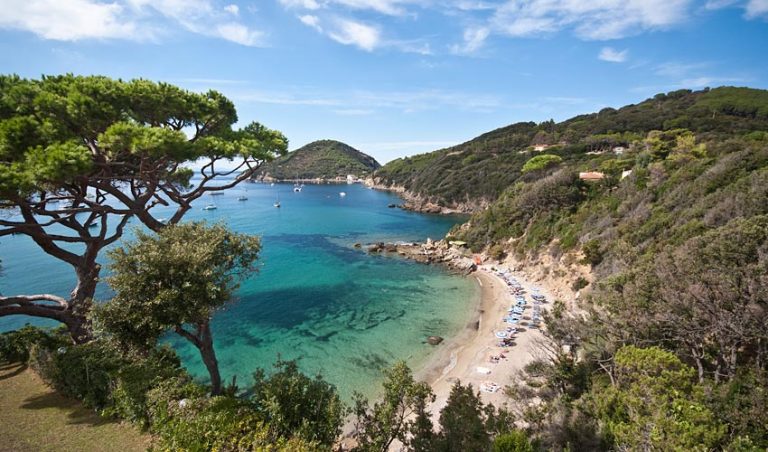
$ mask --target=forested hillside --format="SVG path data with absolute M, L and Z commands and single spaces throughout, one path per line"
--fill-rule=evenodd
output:
M 496 201 L 450 234 L 467 242 L 474 251 L 489 250 L 494 257 L 549 255 L 555 272 L 577 260 L 592 267 L 587 296 L 569 308 L 557 303 L 546 319 L 551 352 L 547 359 L 529 367 L 512 396 L 523 402 L 535 396 L 545 402 L 525 415 L 538 423 L 531 433 L 549 448 L 632 450 L 764 450 L 768 445 L 768 328 L 768 92 L 757 90 L 723 88 L 709 91 L 672 93 L 617 110 L 609 109 L 554 125 L 552 138 L 573 143 L 540 153 L 527 153 L 516 180 L 500 190 Z M 603 179 L 581 180 L 581 171 L 601 172 Z M 573 290 L 585 287 L 589 281 L 579 280 Z M 530 140 L 543 135 L 540 124 Z M 618 146 L 625 148 L 620 156 L 611 151 Z
M 308 144 L 279 158 L 264 166 L 257 176 L 261 178 L 268 177 L 278 180 L 295 179 L 333 179 L 351 174 L 359 177 L 371 174 L 381 166 L 374 158 L 338 141 L 330 140 L 320 140 Z
M 608 151 L 618 146 L 625 147 L 646 138 L 649 132 L 686 129 L 696 134 L 700 140 L 743 135 L 754 130 L 768 130 L 768 91 L 745 88 L 722 87 L 710 90 L 695 91 L 683 90 L 658 95 L 636 105 L 629 105 L 618 109 L 606 108 L 597 113 L 581 115 L 559 123 L 551 121 L 541 123 L 521 122 L 492 131 L 460 145 L 430 153 L 394 160 L 376 172 L 380 184 L 401 186 L 410 192 L 447 207 L 452 207 L 462 203 L 477 210 L 499 197 L 503 191 L 521 178 L 522 167 L 534 154 L 536 146 L 544 146 L 546 153 L 560 156 L 574 169 L 590 169 L 594 166 L 587 152 Z

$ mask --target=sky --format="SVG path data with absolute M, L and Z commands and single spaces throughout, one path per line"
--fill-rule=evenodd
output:
M 254 120 L 285 133 L 293 150 L 316 139 L 338 139 L 372 155 L 383 163 L 398 157 L 431 151 L 463 142 L 485 132 L 519 121 L 563 120 L 582 113 L 639 102 L 660 92 L 727 85 L 768 88 L 768 0 L 250 0 L 0 0 L 0 73 L 14 73 L 30 78 L 59 73 L 96 74 L 125 79 L 141 78 L 172 83 L 194 91 L 218 90 L 234 101 L 242 126 Z

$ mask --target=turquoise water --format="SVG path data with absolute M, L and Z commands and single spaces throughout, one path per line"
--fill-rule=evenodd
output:
M 428 335 L 450 336 L 461 330 L 472 310 L 477 289 L 471 280 L 448 274 L 441 267 L 421 265 L 395 257 L 371 256 L 353 247 L 354 243 L 400 240 L 412 241 L 442 237 L 459 218 L 419 214 L 386 207 L 401 200 L 395 196 L 356 185 L 307 185 L 301 193 L 293 193 L 291 185 L 246 184 L 220 195 L 199 200 L 185 218 L 227 222 L 234 230 L 261 235 L 263 244 L 258 273 L 243 282 L 234 302 L 215 315 L 213 326 L 215 346 L 224 379 L 237 376 L 239 385 L 249 385 L 254 368 L 269 368 L 277 357 L 297 359 L 305 373 L 319 373 L 336 385 L 346 399 L 354 390 L 373 396 L 382 367 L 402 358 L 417 367 L 433 349 L 423 342 Z M 44 255 L 31 240 L 20 236 L 0 240 L 0 257 L 3 263 L 0 291 L 5 294 L 47 292 L 66 296 L 73 283 L 70 267 Z M 168 338 L 192 372 L 202 378 L 206 375 L 196 350 L 174 335 Z M 31 320 L 24 317 L 0 318 L 0 330 L 15 328 Z M 101 285 L 98 297 L 108 299 L 109 289 Z M 202 205 L 215 202 L 217 210 L 202 211 Z M 279 210 L 272 205 L 278 195 L 282 206 Z M 159 208 L 155 216 L 171 215 Z M 247 195 L 248 201 L 237 201 L 239 195 Z

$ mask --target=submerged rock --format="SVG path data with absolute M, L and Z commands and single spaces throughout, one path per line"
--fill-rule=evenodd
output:
M 427 338 L 427 342 L 431 345 L 437 345 L 441 343 L 444 339 L 442 337 L 438 336 L 430 336 Z

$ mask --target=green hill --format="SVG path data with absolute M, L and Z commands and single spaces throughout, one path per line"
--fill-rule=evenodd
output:
M 376 172 L 380 184 L 401 186 L 413 193 L 445 207 L 452 207 L 462 203 L 481 207 L 498 198 L 504 190 L 520 179 L 522 166 L 534 155 L 534 145 L 549 145 L 545 153 L 557 155 L 564 159 L 566 165 L 589 167 L 590 151 L 609 150 L 617 146 L 627 147 L 647 137 L 648 132 L 687 129 L 704 139 L 742 135 L 755 130 L 768 130 L 768 91 L 748 88 L 723 87 L 698 91 L 682 90 L 661 94 L 635 105 L 629 105 L 618 109 L 606 108 L 596 113 L 577 116 L 559 123 L 549 121 L 538 124 L 531 122 L 520 122 L 484 134 L 463 144 L 429 153 L 393 160 Z
M 350 174 L 360 177 L 370 175 L 381 166 L 374 158 L 341 142 L 330 140 L 320 140 L 308 144 L 266 165 L 257 177 L 262 178 L 266 177 L 278 180 L 295 179 L 334 179 L 338 177 L 345 177 Z
M 693 92 L 685 90 L 656 96 L 639 104 L 576 117 L 560 123 L 522 123 L 499 129 L 456 147 L 392 162 L 376 173 L 382 182 L 403 185 L 413 192 L 446 203 L 467 199 L 491 201 L 448 235 L 475 250 L 505 261 L 504 266 L 524 268 L 573 291 L 559 291 L 541 316 L 546 326 L 542 360 L 529 364 L 508 392 L 512 406 L 538 408 L 525 414 L 537 419 L 525 433 L 545 450 L 765 450 L 768 445 L 768 259 L 768 91 L 743 88 L 722 88 Z M 533 152 L 533 145 L 552 144 L 542 152 Z

